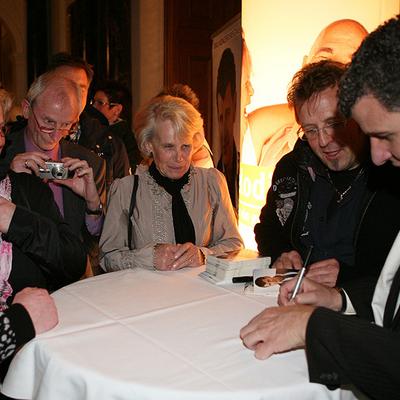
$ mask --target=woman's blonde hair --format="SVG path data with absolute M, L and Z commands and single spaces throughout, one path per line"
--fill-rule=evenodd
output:
M 8 119 L 9 113 L 11 109 L 13 102 L 13 98 L 11 94 L 4 89 L 0 88 L 0 107 L 2 107 L 4 120 L 7 121 Z
M 139 110 L 134 119 L 134 130 L 138 146 L 144 158 L 147 159 L 153 156 L 147 152 L 146 144 L 152 140 L 155 134 L 155 130 L 158 122 L 167 120 L 171 121 L 173 127 L 175 132 L 180 138 L 189 137 L 193 138 L 193 153 L 201 147 L 204 141 L 204 135 L 203 120 L 199 112 L 189 103 L 185 100 L 181 98 L 166 95 L 154 97 Z

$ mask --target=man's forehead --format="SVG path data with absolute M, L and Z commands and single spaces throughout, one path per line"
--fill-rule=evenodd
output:
M 50 92 L 49 93 L 43 92 L 35 101 L 35 112 L 39 112 L 42 117 L 51 119 L 58 120 L 62 119 L 68 121 L 74 121 L 78 119 L 79 113 L 79 106 L 77 101 L 74 101 Z
M 296 105 L 297 114 L 301 113 L 307 116 L 312 116 L 320 111 L 321 109 L 325 111 L 326 118 L 336 117 L 339 113 L 339 110 L 337 102 L 337 93 L 338 89 L 337 84 L 336 86 L 327 88 L 322 91 L 314 93 L 310 98 Z
M 81 68 L 77 67 L 67 66 L 61 66 L 57 68 L 57 72 L 61 75 L 74 81 L 78 84 L 80 85 L 84 84 L 85 86 L 89 86 L 89 80 L 88 78 L 85 70 Z

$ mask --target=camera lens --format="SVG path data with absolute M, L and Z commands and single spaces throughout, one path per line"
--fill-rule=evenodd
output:
M 57 166 L 52 169 L 52 176 L 57 179 L 62 179 L 64 176 L 65 172 L 65 168 L 62 166 Z

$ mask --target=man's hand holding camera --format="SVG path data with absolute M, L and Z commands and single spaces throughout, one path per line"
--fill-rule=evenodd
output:
M 31 174 L 33 173 L 37 176 L 39 176 L 39 169 L 41 168 L 45 170 L 46 166 L 45 162 L 49 160 L 49 158 L 45 153 L 37 151 L 38 152 L 28 152 L 17 154 L 11 162 L 10 169 L 17 173 L 21 173 L 22 172 Z
M 87 161 L 68 157 L 66 157 L 61 159 L 65 168 L 74 173 L 72 177 L 67 179 L 55 179 L 54 182 L 68 187 L 77 194 L 85 199 L 88 210 L 94 211 L 99 209 L 101 203 L 94 180 L 93 172 L 92 168 L 88 165 Z
M 84 198 L 86 202 L 87 209 L 94 211 L 99 209 L 101 203 L 94 180 L 93 171 L 86 161 L 75 158 L 66 157 L 58 161 L 50 161 L 49 157 L 44 153 L 40 152 L 24 152 L 16 155 L 12 161 L 10 167 L 13 171 L 18 173 L 23 172 L 31 174 L 33 173 L 46 181 L 50 179 L 55 183 L 68 187 L 75 193 Z M 61 170 L 68 170 L 68 175 L 61 174 Z M 55 179 L 62 175 L 64 179 Z M 56 169 L 59 173 L 51 172 Z M 50 163 L 54 168 L 49 168 Z

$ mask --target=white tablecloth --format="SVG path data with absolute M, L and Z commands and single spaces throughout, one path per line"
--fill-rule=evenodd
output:
M 164 273 L 138 269 L 111 273 L 80 281 L 53 293 L 59 312 L 60 322 L 56 328 L 38 337 L 23 347 L 15 357 L 3 385 L 2 393 L 18 399 L 69 400 L 117 400 L 160 399 L 164 400 L 217 399 L 242 400 L 261 399 L 352 399 L 351 391 L 330 391 L 321 385 L 309 383 L 304 350 L 274 356 L 264 361 L 256 360 L 252 352 L 244 348 L 239 337 L 239 329 L 267 305 L 275 305 L 275 297 L 244 296 L 242 286 L 236 286 L 234 291 L 211 284 L 197 276 L 198 270 L 186 270 Z

